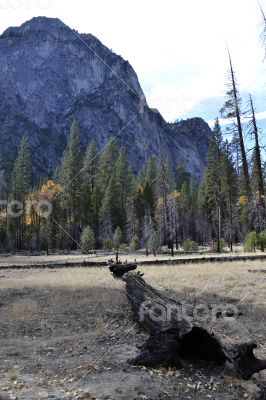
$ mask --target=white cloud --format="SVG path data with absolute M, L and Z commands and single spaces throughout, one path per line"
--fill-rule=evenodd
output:
M 141 83 L 145 90 L 150 106 L 157 107 L 168 120 L 182 115 L 206 98 L 221 96 L 224 92 L 225 74 L 228 67 L 228 62 L 225 43 L 229 46 L 241 88 L 259 91 L 264 90 L 266 77 L 263 62 L 263 52 L 259 42 L 260 26 L 260 12 L 257 2 L 253 0 L 200 0 L 136 0 L 132 2 L 121 0 L 69 0 L 64 2 L 60 0 L 0 0 L 1 21 L 0 30 L 4 30 L 9 26 L 19 25 L 34 16 L 43 15 L 60 18 L 70 26 L 80 31 L 94 34 L 105 44 L 130 62 L 138 74 Z M 262 6 L 266 11 L 266 0 L 260 0 Z
M 264 111 L 262 112 L 256 113 L 255 116 L 257 121 L 264 120 L 266 120 L 266 111 Z M 225 126 L 231 124 L 231 120 L 221 118 L 220 120 L 219 118 L 219 122 L 221 126 Z M 214 126 L 215 120 L 209 120 L 208 123 L 211 128 Z M 244 123 L 248 121 L 248 118 L 242 118 L 242 122 Z

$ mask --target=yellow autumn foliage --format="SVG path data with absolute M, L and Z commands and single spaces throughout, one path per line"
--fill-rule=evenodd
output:
M 52 180 L 49 180 L 41 187 L 40 194 L 42 198 L 50 199 L 51 200 L 55 195 L 59 193 L 62 189 L 61 185 L 57 183 Z
M 243 195 L 239 197 L 237 205 L 238 206 L 242 207 L 247 205 L 248 204 L 248 200 L 247 196 Z

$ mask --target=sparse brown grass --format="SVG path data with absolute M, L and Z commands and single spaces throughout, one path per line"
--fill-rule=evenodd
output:
M 145 270 L 145 276 L 148 282 L 159 289 L 170 289 L 180 293 L 185 292 L 193 292 L 197 295 L 214 295 L 226 301 L 232 300 L 250 302 L 257 306 L 266 306 L 266 274 L 260 273 L 251 273 L 247 270 L 257 270 L 266 268 L 264 261 L 241 262 L 218 263 L 192 264 L 173 266 L 149 266 L 140 269 Z
M 8 312 L 9 317 L 14 320 L 17 321 L 23 321 L 32 320 L 40 310 L 38 303 L 34 300 L 27 299 L 23 299 L 23 300 L 13 302 L 9 307 Z
M 114 280 L 107 267 L 101 268 L 36 269 L 26 270 L 2 270 L 0 280 L 0 310 L 1 326 L 0 355 L 2 360 L 6 360 L 1 371 L 0 385 L 8 388 L 8 392 L 23 400 L 31 398 L 47 399 L 47 393 L 57 395 L 60 387 L 65 393 L 72 382 L 78 382 L 82 376 L 92 375 L 94 379 L 84 379 L 78 384 L 82 392 L 91 392 L 101 400 L 112 394 L 111 398 L 124 399 L 135 399 L 134 394 L 138 386 L 148 398 L 159 398 L 162 379 L 166 388 L 178 386 L 173 392 L 180 389 L 180 382 L 185 385 L 192 380 L 196 386 L 199 377 L 190 375 L 198 370 L 181 371 L 177 378 L 168 376 L 168 370 L 161 380 L 147 371 L 131 368 L 126 361 L 136 355 L 138 345 L 144 343 L 145 335 L 133 327 L 133 317 L 124 291 L 125 285 L 121 280 Z M 246 340 L 250 339 L 249 331 L 262 345 L 258 350 L 258 356 L 265 357 L 265 330 L 263 320 L 263 313 L 265 308 L 266 274 L 247 272 L 252 269 L 265 269 L 263 261 L 246 262 L 234 261 L 229 263 L 143 266 L 138 269 L 145 273 L 144 279 L 159 290 L 165 291 L 174 299 L 185 299 L 188 303 L 224 301 L 241 303 L 244 313 L 240 321 L 243 327 L 236 324 L 226 327 L 215 325 L 214 329 L 219 329 L 224 333 Z M 203 371 L 203 376 L 207 373 L 206 383 L 218 373 L 217 383 L 224 382 L 220 389 L 219 398 L 232 400 L 249 390 L 247 386 L 241 386 L 240 391 L 235 393 L 244 382 L 237 380 L 237 385 L 233 385 L 232 377 L 226 371 L 224 376 L 222 368 L 215 371 L 211 368 Z M 107 354 L 111 350 L 111 354 L 96 368 L 90 369 L 94 362 Z M 204 389 L 199 399 L 205 399 L 208 389 Z M 190 398 L 196 394 L 191 388 Z M 122 388 L 123 392 L 117 393 L 117 387 Z M 120 346 L 112 347 L 118 340 Z M 182 378 L 182 374 L 187 374 L 187 379 Z M 128 330 L 129 334 L 120 342 Z M 177 398 L 175 392 L 170 399 Z M 254 387 L 250 387 L 250 392 L 254 392 Z M 223 376 L 221 381 L 219 374 Z
M 48 257 L 45 253 L 44 255 L 28 256 L 18 254 L 6 257 L 0 257 L 0 270 L 1 266 L 34 264 L 51 263 L 82 263 L 83 261 L 106 262 L 111 258 L 115 258 L 115 253 L 107 254 L 101 252 L 89 254 L 83 254 L 79 251 L 69 254 L 50 254 Z M 131 250 L 129 253 L 125 252 L 120 254 L 119 258 L 123 261 L 127 260 L 130 262 L 135 260 L 140 261 L 166 260 L 178 258 L 185 259 L 199 257 L 197 258 L 210 257 L 218 257 L 245 256 L 266 254 L 258 250 L 254 253 L 250 253 L 244 252 L 242 246 L 235 246 L 233 253 L 227 250 L 224 252 L 219 254 L 210 252 L 203 251 L 187 254 L 176 252 L 174 257 L 171 257 L 170 254 L 159 254 L 154 257 L 152 253 L 147 257 L 144 251 L 132 253 Z
M 247 270 L 257 270 L 266 268 L 264 261 L 240 262 L 236 261 L 227 263 L 213 263 L 191 264 L 172 266 L 173 265 L 157 266 L 143 266 L 138 268 L 145 273 L 145 279 L 150 283 L 159 289 L 164 290 L 168 289 L 178 292 L 194 292 L 200 294 L 215 294 L 219 297 L 226 299 L 247 300 L 252 302 L 260 306 L 266 306 L 266 275 L 262 273 L 251 273 Z M 108 269 L 109 268 L 82 268 L 50 270 L 24 270 L 4 271 L 4 275 L 0 279 L 0 289 L 18 289 L 34 287 L 45 288 L 65 288 L 75 291 L 92 287 L 124 289 L 124 283 L 118 280 L 114 280 Z M 20 302 L 21 304 L 13 306 L 13 312 L 15 313 L 22 309 L 34 312 L 37 310 L 36 305 Z M 99 291 L 99 299 L 104 296 L 104 292 Z

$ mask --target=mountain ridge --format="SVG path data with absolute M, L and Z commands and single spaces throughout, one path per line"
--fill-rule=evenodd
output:
M 34 171 L 41 175 L 50 175 L 59 162 L 66 144 L 71 123 L 75 118 L 79 125 L 83 149 L 93 137 L 101 148 L 113 137 L 117 135 L 117 143 L 125 147 L 134 170 L 138 171 L 152 154 L 167 158 L 176 165 L 180 159 L 186 161 L 188 169 L 198 180 L 202 174 L 211 131 L 207 123 L 200 118 L 195 118 L 170 124 L 165 121 L 159 112 L 149 108 L 135 71 L 129 63 L 102 44 L 100 40 L 90 34 L 80 34 L 68 27 L 58 19 L 42 17 L 36 17 L 19 26 L 6 29 L 0 37 L 0 63 L 3 72 L 0 77 L 0 143 L 2 150 L 9 160 L 14 160 L 20 137 L 24 134 L 28 135 L 33 157 Z

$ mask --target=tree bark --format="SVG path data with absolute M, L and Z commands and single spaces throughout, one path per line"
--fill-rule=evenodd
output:
M 245 149 L 244 143 L 242 126 L 241 122 L 240 111 L 238 101 L 236 85 L 234 72 L 233 68 L 230 54 L 229 53 L 230 68 L 232 84 L 233 93 L 235 104 L 235 110 L 237 122 L 239 140 L 241 152 L 242 163 L 246 189 L 247 195 L 248 196 L 250 195 L 251 191 L 250 181 L 248 167 Z
M 182 304 L 169 299 L 147 284 L 141 276 L 133 272 L 129 272 L 122 276 L 126 284 L 126 288 L 129 300 L 138 323 L 151 335 L 147 342 L 141 347 L 142 351 L 139 356 L 131 362 L 136 365 L 155 366 L 171 367 L 170 366 L 182 367 L 182 359 L 199 359 L 221 364 L 228 361 L 232 364 L 239 375 L 245 379 L 249 379 L 254 373 L 266 368 L 266 360 L 259 360 L 254 356 L 253 351 L 256 347 L 255 342 L 237 342 L 228 337 L 219 334 L 215 334 L 197 323 L 189 316 L 183 315 Z
M 252 124 L 255 141 L 255 154 L 256 170 L 257 180 L 259 192 L 259 205 L 262 209 L 263 214 L 262 216 L 264 221 L 265 217 L 265 207 L 264 190 L 263 173 L 262 171 L 261 154 L 259 142 L 259 138 L 258 131 L 253 102 L 251 95 L 249 95 L 250 106 L 252 115 Z

